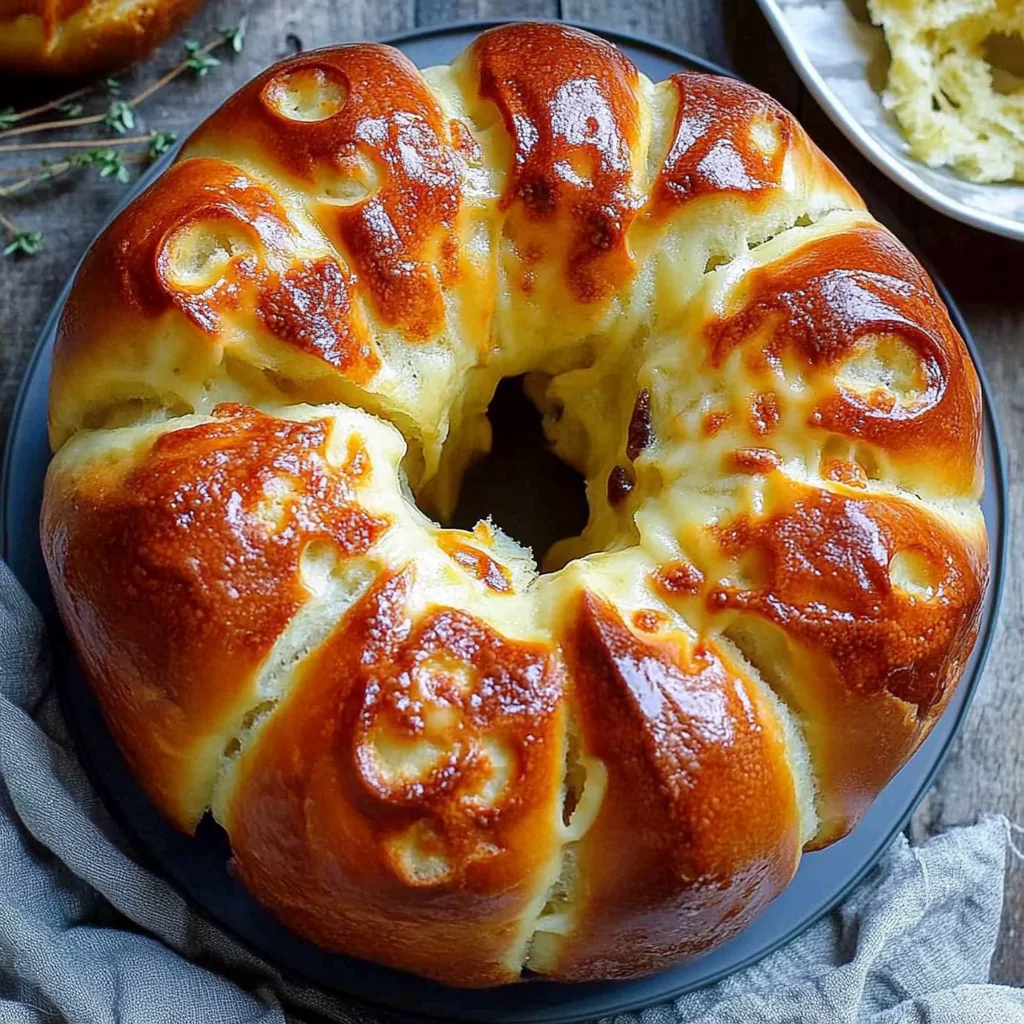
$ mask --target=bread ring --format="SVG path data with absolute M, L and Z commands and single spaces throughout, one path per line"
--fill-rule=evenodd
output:
M 268 69 L 193 133 L 175 164 L 120 215 L 88 252 L 60 324 L 49 410 L 53 449 L 40 530 L 58 608 L 114 736 L 151 799 L 178 828 L 191 831 L 209 806 L 230 837 L 236 870 L 253 894 L 292 928 L 323 946 L 458 985 L 493 986 L 533 973 L 564 980 L 630 977 L 660 969 L 731 938 L 788 885 L 803 851 L 844 835 L 927 734 L 955 689 L 975 638 L 989 571 L 982 494 L 981 395 L 974 368 L 927 276 L 781 106 L 746 84 L 688 72 L 654 86 L 609 42 L 561 24 L 522 24 L 485 31 L 452 65 L 421 72 L 389 46 L 361 44 L 311 52 Z M 542 574 L 530 554 L 486 521 L 470 533 L 441 528 L 418 508 L 449 514 L 465 466 L 491 443 L 485 411 L 500 379 L 523 374 L 555 451 L 586 477 L 591 519 L 581 536 L 556 545 Z

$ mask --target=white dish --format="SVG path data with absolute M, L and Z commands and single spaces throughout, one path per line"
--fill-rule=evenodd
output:
M 892 115 L 883 108 L 880 94 L 871 84 L 884 64 L 885 46 L 882 30 L 869 23 L 866 14 L 855 16 L 858 0 L 758 0 L 760 7 L 803 82 L 829 116 L 865 157 L 904 189 L 933 208 L 963 222 L 1000 235 L 1024 241 L 1024 184 L 975 184 L 944 168 L 932 168 L 913 157 Z

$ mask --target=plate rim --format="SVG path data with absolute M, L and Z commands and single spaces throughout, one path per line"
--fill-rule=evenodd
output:
M 714 971 L 695 985 L 684 985 L 672 993 L 662 993 L 654 1000 L 641 996 L 603 1007 L 602 1016 L 626 1013 L 665 1003 L 714 984 L 763 960 L 817 923 L 847 897 L 875 866 L 905 827 L 946 761 L 952 744 L 958 738 L 980 683 L 1000 618 L 1009 546 L 1009 501 L 1007 451 L 995 408 L 991 387 L 970 328 L 941 277 L 936 276 L 929 261 L 917 251 L 911 234 L 904 244 L 924 266 L 965 343 L 979 379 L 982 396 L 983 415 L 992 439 L 992 473 L 999 524 L 998 533 L 989 537 L 991 613 L 979 634 L 972 652 L 976 665 L 948 734 L 923 777 L 902 818 L 895 823 L 869 858 L 853 873 L 831 903 L 807 920 L 800 920 L 782 936 L 738 962 Z M 326 986 L 294 969 L 279 966 L 232 925 L 220 919 L 171 877 L 122 813 L 118 803 L 102 801 L 128 839 L 133 853 L 172 888 L 194 911 L 277 972 L 284 980 L 326 991 L 370 1012 L 384 1012 L 402 1021 L 450 1022 L 450 1018 L 427 1012 L 412 1013 Z M 611 41 L 650 50 L 709 73 L 739 79 L 737 73 L 673 45 L 627 32 L 576 20 L 501 18 L 441 23 L 391 34 L 376 41 L 397 46 L 438 36 L 477 34 L 487 29 L 524 20 L 547 21 L 584 29 Z M 9 551 L 11 472 L 17 436 L 24 416 L 30 381 L 34 378 L 80 266 L 80 259 L 60 292 L 37 338 L 12 405 L 0 474 L 0 556 L 6 561 Z M 120 212 L 168 168 L 183 143 L 184 138 L 140 177 L 124 200 L 116 205 L 84 252 Z M 68 715 L 67 687 L 54 682 L 54 690 L 82 765 L 99 796 L 107 790 L 87 768 L 89 757 L 83 757 Z M 529 1019 L 537 1024 L 575 1024 L 588 1019 L 553 1007 L 550 1012 L 534 1011 Z
M 777 0 L 756 0 L 761 10 L 803 84 L 829 118 L 856 149 L 880 171 L 915 198 L 935 210 L 969 226 L 1017 241 L 1024 241 L 1024 222 L 967 206 L 920 178 L 914 170 L 894 157 L 851 112 L 829 86 L 811 59 Z M 1024 203 L 1024 184 L 1020 184 L 1022 200 Z

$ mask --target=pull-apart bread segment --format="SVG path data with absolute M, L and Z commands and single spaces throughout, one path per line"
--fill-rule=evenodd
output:
M 307 53 L 269 69 L 231 99 L 189 138 L 176 164 L 124 211 L 89 251 L 60 325 L 49 411 L 53 448 L 41 523 L 44 552 L 61 615 L 115 739 L 153 802 L 185 832 L 209 809 L 229 834 L 238 877 L 281 920 L 319 945 L 459 985 L 492 986 L 535 974 L 567 980 L 633 977 L 726 942 L 788 885 L 803 852 L 845 835 L 929 732 L 957 685 L 975 640 L 989 570 L 982 518 L 981 390 L 970 359 L 928 277 L 781 106 L 745 84 L 690 72 L 653 85 L 612 44 L 565 25 L 523 24 L 486 31 L 451 65 L 421 71 L 388 46 L 360 44 Z M 465 466 L 491 445 L 486 409 L 501 378 L 522 374 L 554 450 L 585 477 L 591 516 L 584 532 L 553 547 L 540 574 L 532 555 L 486 520 L 469 532 L 439 527 L 454 505 Z

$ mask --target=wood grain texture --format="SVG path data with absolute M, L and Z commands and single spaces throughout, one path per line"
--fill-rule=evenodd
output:
M 916 839 L 996 810 L 1024 823 L 1024 703 L 1018 698 L 1020 665 L 1024 664 L 1024 583 L 1019 569 L 1024 553 L 1017 527 L 1024 514 L 1023 444 L 1024 432 L 1024 246 L 981 233 L 933 213 L 898 190 L 855 153 L 805 93 L 752 0 L 481 0 L 216 0 L 212 0 L 186 30 L 185 36 L 204 40 L 248 10 L 251 18 L 246 49 L 204 79 L 181 78 L 140 108 L 140 127 L 186 131 L 264 65 L 295 50 L 348 39 L 381 37 L 416 25 L 504 17 L 561 17 L 626 30 L 686 48 L 732 68 L 794 110 L 817 141 L 869 195 L 887 205 L 905 237 L 919 248 L 944 278 L 970 324 L 995 391 L 997 411 L 1009 450 L 1011 549 L 1002 617 L 988 665 L 966 724 L 934 788 L 916 814 L 911 832 Z M 1 209 L 25 228 L 46 231 L 46 251 L 35 258 L 0 261 L 0 434 L 5 433 L 14 394 L 40 327 L 82 252 L 123 193 L 123 188 L 88 171 L 35 190 L 17 205 L 0 199 Z M 1024 867 L 1014 862 L 1009 871 L 1002 938 L 993 965 L 993 980 L 1024 985 L 1024 961 L 1018 936 L 1024 927 Z M 151 81 L 180 58 L 181 36 L 126 78 L 126 94 Z M 0 106 L 26 107 L 48 97 L 47 85 L 0 80 Z M 0 174 L 30 162 L 27 155 L 0 154 Z
M 636 3 L 624 3 L 613 0 L 562 0 L 562 18 L 627 31 L 655 40 L 663 41 L 691 51 L 721 64 L 729 64 L 731 54 L 728 42 L 729 27 L 733 20 L 728 17 L 728 0 L 725 4 L 703 0 L 648 0 Z
M 415 7 L 416 25 L 422 27 L 446 23 L 507 18 L 558 18 L 561 14 L 558 0 L 515 0 L 511 2 L 504 0 L 417 0 Z

